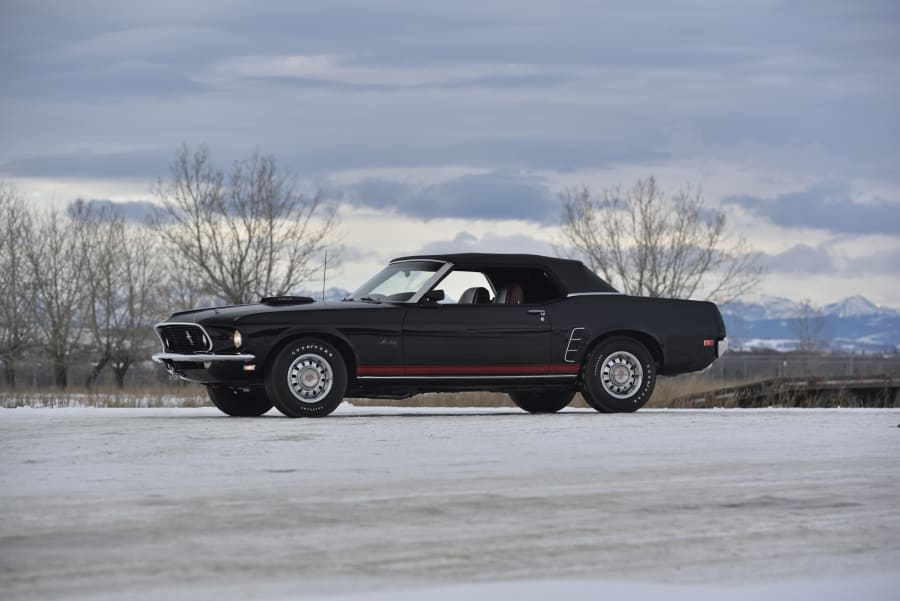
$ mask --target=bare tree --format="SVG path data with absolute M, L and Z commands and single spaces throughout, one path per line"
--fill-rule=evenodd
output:
M 562 224 L 563 252 L 580 259 L 614 286 L 629 294 L 662 297 L 711 299 L 721 303 L 731 301 L 755 287 L 761 279 L 763 271 L 755 255 L 751 253 L 744 239 L 730 237 L 723 212 L 706 207 L 700 191 L 688 187 L 668 197 L 658 186 L 653 175 L 638 180 L 631 189 L 606 189 L 599 198 L 585 185 L 565 192 Z
M 229 303 L 255 302 L 260 296 L 288 294 L 317 271 L 316 256 L 331 243 L 337 225 L 336 212 L 324 207 L 319 196 L 309 198 L 299 193 L 294 180 L 279 169 L 273 156 L 254 153 L 249 159 L 235 163 L 228 175 L 212 166 L 207 146 L 203 145 L 192 151 L 185 144 L 177 152 L 169 180 L 160 180 L 153 191 L 162 204 L 154 223 L 172 258 L 189 269 L 188 274 L 202 292 Z
M 809 299 L 805 299 L 799 305 L 794 322 L 794 327 L 798 342 L 798 350 L 808 352 L 818 352 L 824 349 L 824 338 L 826 327 L 826 320 L 822 310 L 814 306 Z
M 162 317 L 158 312 L 160 284 L 162 272 L 154 237 L 144 225 L 127 225 L 122 210 L 114 205 L 100 204 L 78 200 L 69 207 L 70 217 L 86 226 L 82 239 L 82 251 L 84 255 L 85 285 L 86 297 L 83 320 L 89 333 L 89 345 L 92 356 L 91 368 L 85 383 L 87 387 L 93 386 L 107 367 L 112 369 L 117 386 L 122 389 L 126 374 L 137 358 L 146 352 L 153 342 L 151 328 L 153 321 Z
M 131 227 L 126 226 L 124 231 L 127 240 L 122 249 L 123 268 L 121 274 L 116 325 L 117 336 L 112 347 L 111 364 L 117 388 L 123 388 L 127 372 L 136 361 L 147 357 L 150 348 L 158 343 L 151 326 L 164 317 L 160 285 L 164 270 L 159 258 L 160 249 L 156 236 L 144 225 L 135 225 Z
M 33 339 L 33 322 L 30 302 L 31 272 L 26 253 L 26 242 L 31 238 L 32 218 L 15 189 L 0 182 L 0 359 L 4 367 L 5 384 L 11 388 L 16 388 L 15 365 Z
M 71 353 L 79 344 L 84 324 L 82 304 L 87 297 L 84 280 L 85 266 L 85 254 L 83 250 L 83 237 L 86 229 L 84 223 L 67 217 L 54 210 L 38 217 L 30 239 L 25 242 L 28 259 L 33 276 L 33 305 L 36 316 L 37 330 L 53 364 L 53 381 L 60 389 L 68 386 L 68 361 Z
M 113 346 L 117 336 L 115 325 L 118 316 L 121 273 L 123 268 L 121 253 L 125 242 L 123 233 L 124 221 L 121 213 L 109 205 L 99 205 L 78 199 L 68 208 L 68 217 L 84 225 L 80 251 L 83 255 L 85 301 L 83 305 L 82 321 L 89 335 L 89 345 L 92 357 L 91 368 L 85 380 L 85 387 L 92 387 L 111 360 Z

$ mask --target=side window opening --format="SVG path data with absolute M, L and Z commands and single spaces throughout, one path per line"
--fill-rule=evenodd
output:
M 434 287 L 445 291 L 445 299 L 439 304 L 482 304 L 489 303 L 496 296 L 496 291 L 484 273 L 475 271 L 453 270 Z
M 493 267 L 481 271 L 461 270 L 452 271 L 434 287 L 444 291 L 446 297 L 440 304 L 458 304 L 463 305 L 486 304 L 540 304 L 560 299 L 563 295 L 555 281 L 543 270 L 538 268 L 506 267 Z
M 564 295 L 549 275 L 541 269 L 533 268 L 495 268 L 486 273 L 497 291 L 497 302 L 503 302 L 504 292 L 511 290 L 520 290 L 523 295 L 522 304 L 540 304 L 560 299 Z

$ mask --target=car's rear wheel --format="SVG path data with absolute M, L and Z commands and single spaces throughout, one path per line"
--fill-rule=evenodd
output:
M 575 392 L 570 390 L 556 391 L 551 390 L 543 392 L 539 391 L 529 392 L 515 392 L 509 393 L 510 398 L 517 406 L 526 411 L 532 413 L 555 413 L 566 407 L 571 401 L 574 396 Z
M 324 340 L 313 338 L 306 338 L 290 342 L 278 353 L 267 374 L 266 381 L 266 390 L 278 410 L 290 417 L 323 417 L 333 412 L 342 401 L 347 385 L 347 369 L 341 353 L 332 345 Z
M 653 358 L 645 346 L 636 340 L 626 337 L 614 337 L 599 343 L 589 355 L 584 367 L 583 376 L 583 389 L 585 401 L 598 411 L 606 413 L 633 412 L 643 407 L 650 398 L 655 387 L 656 375 L 656 367 Z
M 206 386 L 209 398 L 217 408 L 227 415 L 237 417 L 257 417 L 267 412 L 273 407 L 273 403 L 268 397 L 264 388 L 260 386 L 248 387 L 238 387 L 216 384 L 211 384 Z

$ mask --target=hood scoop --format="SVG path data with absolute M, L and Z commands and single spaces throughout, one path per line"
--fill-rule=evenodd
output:
M 313 298 L 305 296 L 274 296 L 270 297 L 265 297 L 260 300 L 260 303 L 272 306 L 289 305 L 308 304 L 316 302 Z

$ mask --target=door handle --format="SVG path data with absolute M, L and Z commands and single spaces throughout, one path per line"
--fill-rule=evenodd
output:
M 546 311 L 542 309 L 533 309 L 526 312 L 530 315 L 539 315 L 541 320 L 539 321 L 544 322 L 546 318 Z

